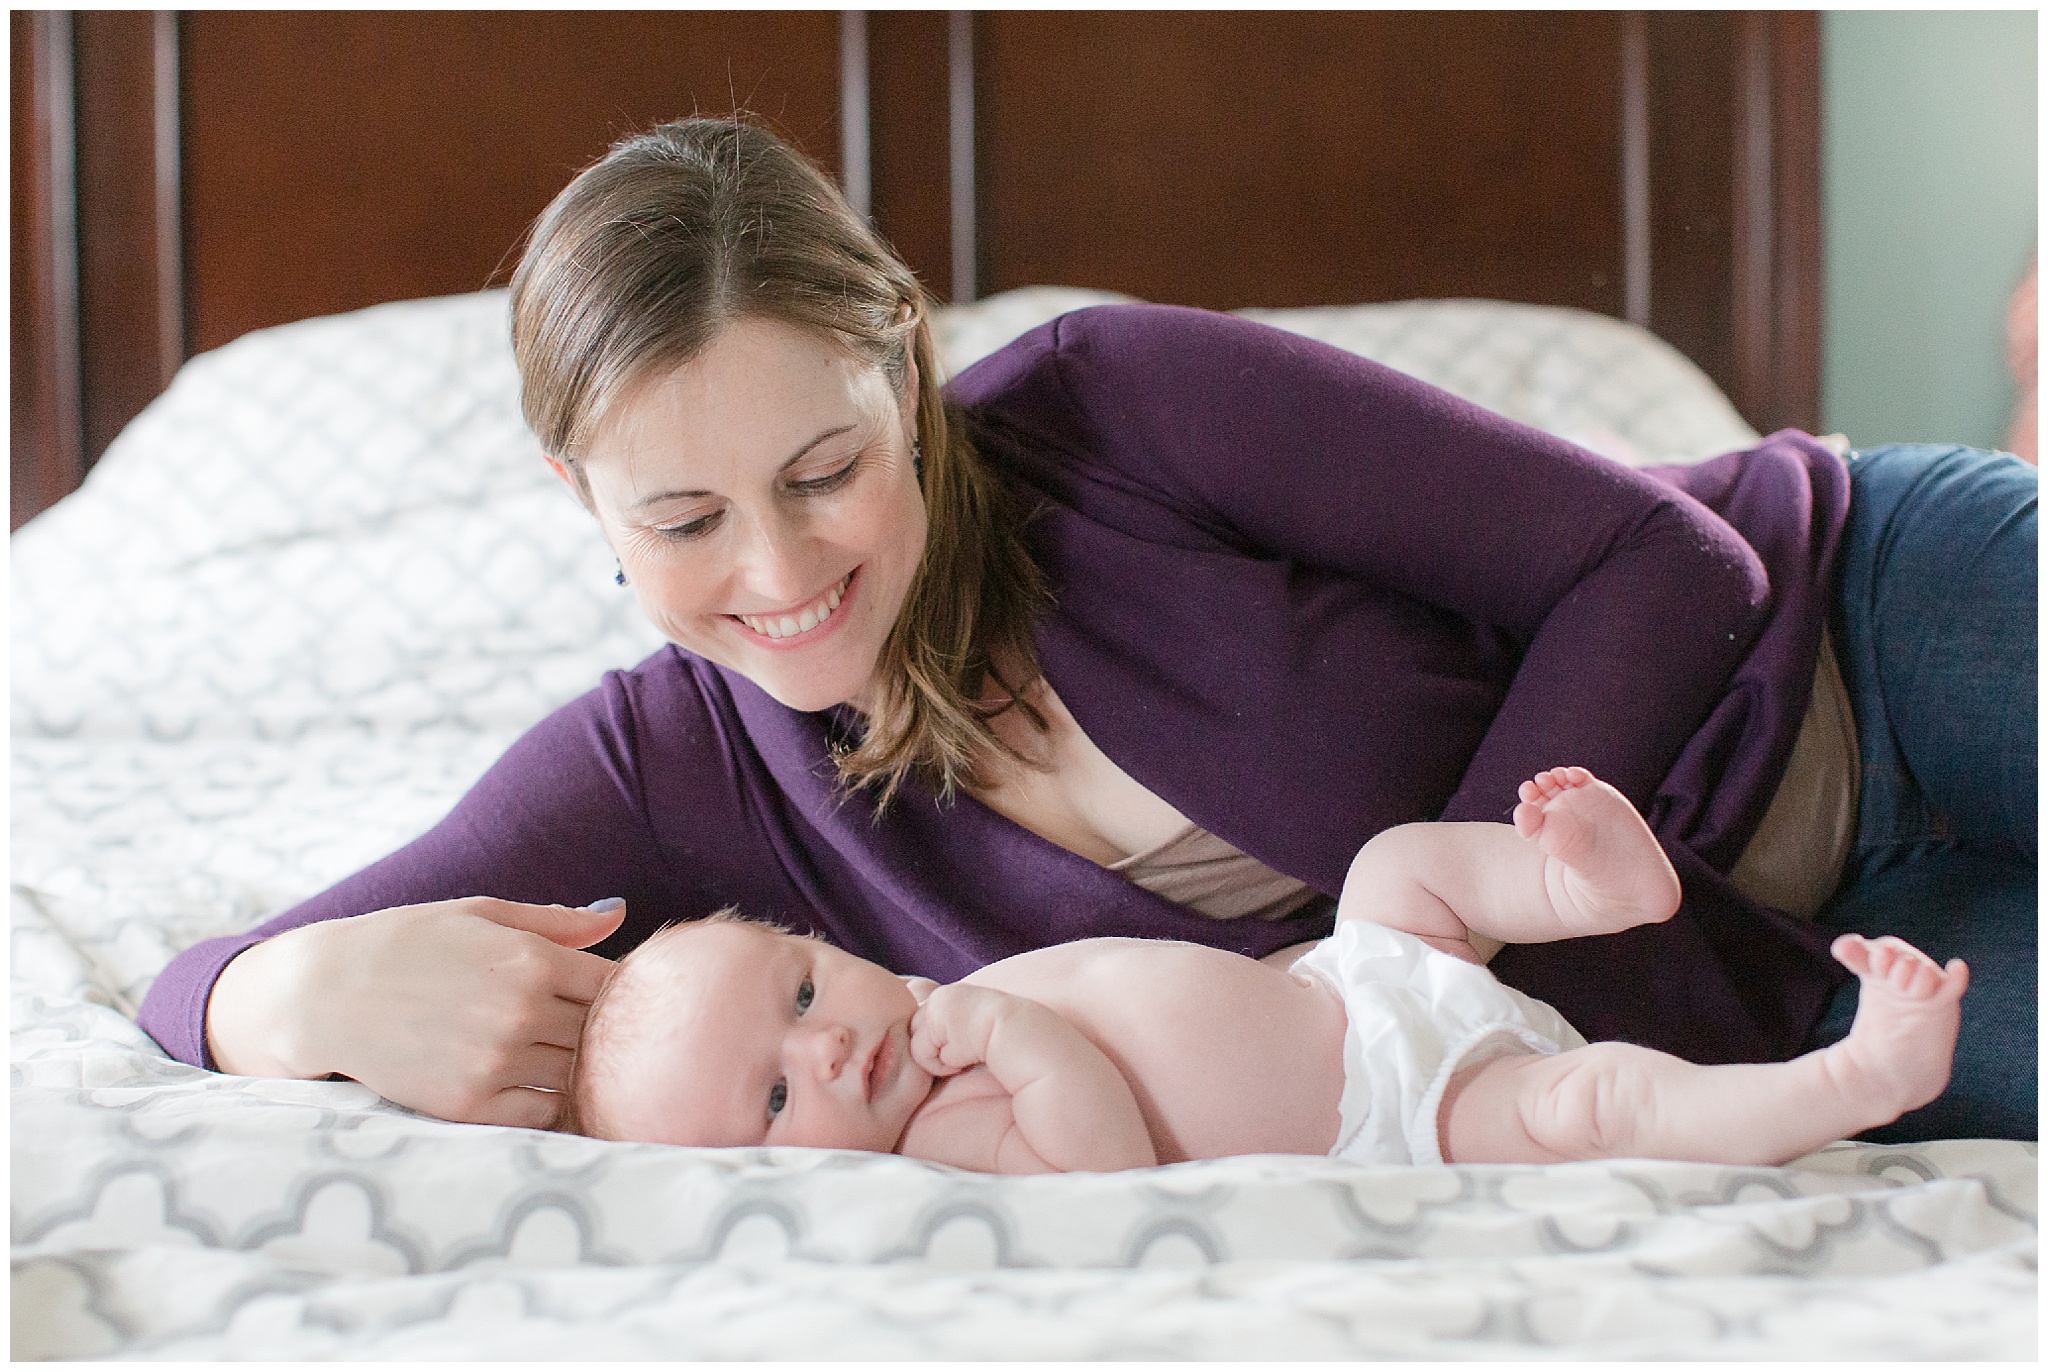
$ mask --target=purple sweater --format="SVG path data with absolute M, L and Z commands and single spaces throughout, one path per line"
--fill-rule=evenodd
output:
M 1115 305 L 1065 315 L 967 370 L 950 385 L 988 458 L 1033 508 L 1025 537 L 1056 594 L 1037 634 L 1043 672 L 1091 739 L 1118 765 L 1193 821 L 1268 865 L 1333 897 L 1358 846 L 1386 826 L 1421 819 L 1505 820 L 1521 779 L 1558 763 L 1586 764 L 1643 809 L 1685 882 L 1685 906 L 1671 922 L 1598 939 L 1508 948 L 1492 964 L 1503 980 L 1552 1003 L 1590 1039 L 1627 1038 L 1705 1062 L 1780 1058 L 1796 1051 L 1839 976 L 1820 941 L 1798 922 L 1745 899 L 1724 879 L 1771 799 L 1809 698 L 1849 481 L 1838 459 L 1792 431 L 1698 467 L 1639 474 L 1338 349 L 1230 316 L 1163 307 Z M 912 788 L 877 825 L 864 798 L 839 803 L 826 756 L 847 712 L 793 713 L 735 674 L 671 646 L 560 709 L 519 740 L 438 825 L 408 846 L 250 932 L 185 950 L 150 988 L 140 1022 L 175 1058 L 204 1064 L 204 1003 L 224 964 L 260 938 L 313 921 L 470 894 L 570 906 L 623 895 L 629 919 L 598 951 L 617 957 L 662 924 L 724 905 L 812 930 L 896 970 L 948 981 L 1005 955 L 1081 937 L 1119 935 L 1187 939 L 1257 955 L 1329 930 L 1327 900 L 1282 921 L 1212 921 L 1177 906 L 961 797 L 945 808 Z

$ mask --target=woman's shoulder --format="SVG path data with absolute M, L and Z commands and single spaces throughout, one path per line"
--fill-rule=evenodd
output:
M 949 396 L 965 407 L 985 409 L 1056 392 L 1070 400 L 1214 387 L 1220 379 L 1253 382 L 1244 368 L 1262 363 L 1282 366 L 1304 355 L 1328 355 L 1364 362 L 1340 351 L 1274 327 L 1213 310 L 1134 302 L 1094 305 L 1071 311 L 1031 330 L 960 372 L 947 387 Z
M 593 687 L 560 706 L 533 727 L 521 742 L 521 751 L 584 756 L 595 753 L 608 756 L 614 764 L 636 765 L 651 751 L 689 750 L 717 736 L 719 717 L 731 715 L 730 690 L 722 675 L 705 660 L 667 643 L 633 666 L 608 670 Z
M 1387 414 L 1414 400 L 1404 391 L 1425 387 L 1354 354 L 1257 322 L 1202 309 L 1135 303 L 1091 306 L 1057 317 L 961 372 L 948 387 L 947 396 L 961 408 L 991 461 L 1029 473 L 1030 479 L 1070 505 L 1071 483 L 1123 486 L 1199 520 L 1208 502 L 1198 488 L 1235 479 L 1249 453 L 1263 450 L 1275 427 L 1257 418 L 1279 406 L 1293 426 L 1323 433 L 1332 425 L 1355 430 L 1352 417 L 1361 404 Z
M 634 665 L 606 670 L 594 687 L 563 705 L 556 713 L 567 717 L 616 715 L 621 709 L 632 713 L 662 713 L 673 704 L 700 701 L 703 697 L 703 683 L 700 678 L 701 660 L 667 642 Z
M 674 645 L 666 645 L 634 666 L 607 671 L 597 684 L 539 721 L 510 747 L 491 772 L 491 785 L 514 806 L 528 806 L 527 796 L 553 797 L 582 813 L 627 812 L 656 817 L 688 816 L 696 840 L 718 832 L 738 851 L 750 851 L 746 818 L 772 786 L 760 763 L 786 771 L 794 765 L 784 756 L 802 748 L 821 756 L 824 746 L 797 730 L 788 738 L 759 728 L 763 711 L 786 713 L 747 682 Z M 739 698 L 751 689 L 767 704 Z

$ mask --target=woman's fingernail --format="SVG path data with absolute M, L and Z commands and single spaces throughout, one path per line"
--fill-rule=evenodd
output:
M 614 896 L 601 899 L 582 907 L 591 912 L 600 913 L 607 912 L 622 907 L 626 903 L 623 898 Z

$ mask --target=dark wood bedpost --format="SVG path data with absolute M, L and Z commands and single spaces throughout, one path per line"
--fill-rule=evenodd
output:
M 1819 21 L 1814 12 L 1653 12 L 1646 17 L 1650 248 L 1649 326 L 1702 366 L 1755 428 L 1815 427 L 1819 413 L 1821 267 Z
M 80 403 L 73 135 L 72 16 L 62 11 L 11 12 L 11 279 L 11 515 L 14 528 L 76 486 L 84 472 Z

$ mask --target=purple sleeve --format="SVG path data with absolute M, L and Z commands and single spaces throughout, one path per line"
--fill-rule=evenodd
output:
M 699 899 L 669 874 L 695 868 L 697 840 L 715 841 L 719 826 L 708 822 L 686 834 L 659 839 L 649 825 L 638 722 L 652 704 L 675 723 L 663 730 L 662 753 L 686 766 L 693 754 L 711 761 L 694 772 L 715 795 L 700 796 L 697 814 L 732 813 L 730 769 L 717 764 L 716 725 L 671 649 L 629 673 L 611 672 L 600 687 L 553 713 L 516 742 L 437 825 L 405 847 L 246 933 L 202 942 L 178 955 L 154 982 L 137 1016 L 142 1027 L 175 1059 L 212 1068 L 205 1044 L 205 1014 L 212 987 L 226 964 L 246 948 L 270 936 L 302 925 L 405 905 L 476 895 L 540 904 L 582 905 L 612 895 L 628 900 L 628 924 L 595 950 L 612 956 Z
M 1647 811 L 1670 765 L 1713 706 L 1768 616 L 1769 587 L 1762 563 L 1741 534 L 1701 503 L 1669 486 L 1341 349 L 1225 315 L 1160 307 L 1104 307 L 1067 316 L 1046 329 L 1039 349 L 1014 348 L 962 376 L 954 391 L 964 402 L 1020 383 L 1021 370 L 1047 368 L 1072 403 L 1038 408 L 1049 428 L 1036 441 L 1080 455 L 1114 480 L 1153 487 L 1178 521 L 1256 555 L 1285 558 L 1357 576 L 1510 634 L 1524 654 L 1503 703 L 1441 818 L 1498 821 L 1521 779 L 1564 761 L 1589 765 Z

